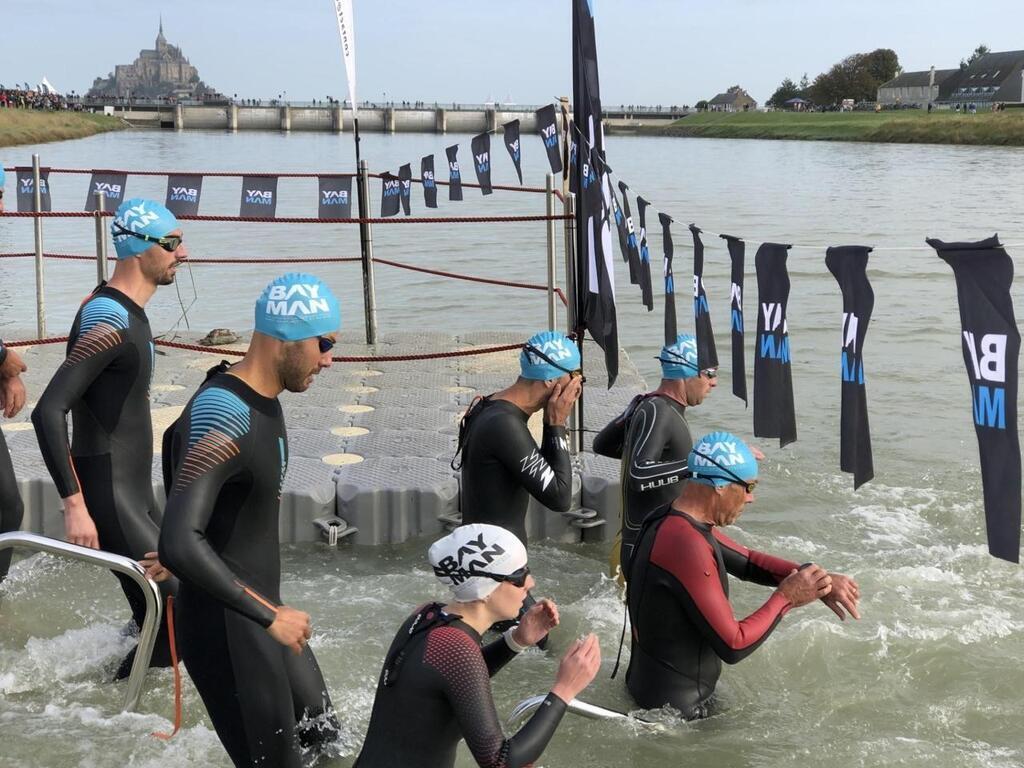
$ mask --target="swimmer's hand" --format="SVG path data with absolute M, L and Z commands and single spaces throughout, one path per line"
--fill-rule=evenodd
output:
M 564 702 L 568 703 L 583 691 L 593 680 L 599 670 L 601 661 L 599 644 L 596 635 L 591 633 L 586 638 L 575 640 L 561 660 L 555 682 L 550 691 Z
M 801 607 L 828 595 L 832 588 L 832 578 L 820 565 L 812 564 L 800 570 L 794 569 L 779 585 L 778 590 L 792 603 L 793 607 Z
M 15 378 L 28 370 L 22 359 L 14 349 L 7 348 L 7 354 L 2 365 L 0 365 L 0 379 L 8 379 Z
M 539 642 L 555 627 L 559 625 L 559 615 L 557 606 L 551 599 L 543 599 L 532 606 L 521 618 L 519 624 L 512 632 L 512 640 L 520 646 L 530 647 Z
M 311 636 L 312 631 L 309 614 L 283 605 L 277 609 L 276 618 L 267 630 L 276 641 L 290 648 L 295 654 L 301 654 L 303 647 Z
M 145 571 L 145 577 L 159 583 L 164 582 L 171 578 L 173 574 L 160 563 L 157 552 L 147 552 L 142 560 L 138 561 Z
M 572 409 L 582 390 L 582 384 L 580 378 L 571 378 L 568 383 L 556 382 L 552 389 L 545 406 L 544 423 L 549 425 L 564 426 Z
M 24 407 L 26 400 L 26 391 L 20 376 L 16 376 L 9 378 L 0 378 L 0 410 L 5 418 L 13 418 Z
M 759 462 L 765 460 L 765 454 L 757 447 L 753 445 L 749 445 L 751 451 L 755 459 Z
M 65 530 L 67 542 L 94 549 L 99 549 L 98 534 L 95 524 L 89 513 L 84 501 L 84 496 L 80 492 L 64 499 L 65 521 Z
M 832 591 L 820 600 L 831 609 L 841 620 L 845 620 L 844 609 L 853 619 L 861 619 L 858 609 L 860 596 L 859 587 L 855 580 L 848 576 L 836 573 L 830 574 L 832 581 Z

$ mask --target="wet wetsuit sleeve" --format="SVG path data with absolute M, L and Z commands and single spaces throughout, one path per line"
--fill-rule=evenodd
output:
M 232 393 L 216 387 L 209 387 L 198 394 L 189 409 L 188 436 L 189 447 L 176 473 L 173 487 L 167 501 L 159 542 L 160 561 L 176 576 L 207 593 L 221 603 L 267 628 L 273 623 L 278 606 L 241 580 L 214 550 L 207 538 L 206 533 L 219 494 L 227 482 L 246 476 L 246 451 L 254 438 L 250 431 L 249 407 Z
M 797 563 L 749 549 L 735 542 L 715 527 L 712 532 L 720 545 L 727 571 L 732 575 L 743 580 L 767 586 L 776 586 L 794 570 L 800 568 Z
M 0 339 L 0 367 L 5 362 L 8 354 L 7 349 L 4 344 L 2 339 Z
M 647 399 L 639 405 L 630 420 L 630 444 L 632 452 L 628 462 L 629 486 L 635 491 L 660 489 L 667 484 L 679 482 L 687 468 L 687 459 L 660 461 L 664 450 L 671 441 L 678 417 L 668 408 L 659 408 L 654 399 Z
M 594 453 L 615 459 L 621 459 L 627 424 L 623 413 L 607 424 L 594 438 L 592 448 Z
M 535 714 L 512 738 L 504 738 L 494 705 L 487 665 L 476 642 L 464 632 L 454 627 L 441 627 L 431 631 L 424 653 L 424 662 L 438 673 L 441 687 L 456 717 L 461 733 L 478 765 L 487 768 L 521 768 L 535 762 L 548 744 L 564 714 L 567 705 L 550 693 Z
M 55 373 L 33 411 L 31 418 L 43 458 L 61 498 L 66 498 L 79 492 L 81 488 L 71 459 L 67 423 L 67 415 L 101 373 L 123 356 L 136 354 L 135 347 L 127 340 L 128 312 L 114 301 L 102 297 L 88 302 L 81 311 L 78 334 L 65 360 Z
M 711 547 L 700 535 L 682 528 L 687 522 L 675 525 L 662 524 L 651 552 L 650 562 L 672 575 L 676 579 L 677 597 L 683 609 L 719 657 L 726 663 L 733 664 L 745 658 L 760 646 L 791 607 L 790 601 L 777 591 L 750 616 L 738 621 L 735 617 L 731 605 L 722 587 L 716 561 Z
M 561 512 L 568 511 L 571 505 L 572 487 L 572 470 L 565 427 L 544 424 L 541 447 L 539 451 L 526 425 L 519 421 L 510 419 L 507 423 L 512 427 L 494 435 L 496 444 L 493 449 L 495 454 L 510 473 L 517 477 L 530 494 L 546 507 Z
M 504 637 L 501 637 L 496 640 L 483 647 L 482 652 L 488 671 L 489 676 L 493 676 L 499 671 L 511 660 L 518 654 L 510 648 Z

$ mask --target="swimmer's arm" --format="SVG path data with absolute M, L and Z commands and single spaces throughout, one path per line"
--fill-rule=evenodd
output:
M 515 428 L 508 431 L 494 448 L 495 454 L 507 470 L 520 481 L 530 494 L 546 507 L 561 512 L 568 511 L 571 505 L 572 483 L 572 470 L 565 427 L 545 424 L 540 450 L 536 445 L 525 424 L 516 423 Z
M 233 440 L 225 439 L 215 444 L 208 440 L 208 435 L 191 446 L 179 467 L 165 508 L 159 541 L 160 562 L 182 580 L 205 592 L 226 606 L 268 628 L 273 623 L 279 606 L 244 583 L 215 552 L 205 535 L 220 491 L 226 483 L 244 474 L 245 441 L 241 446 Z
M 648 399 L 638 406 L 630 421 L 632 454 L 628 466 L 629 475 L 628 480 L 631 489 L 641 492 L 679 483 L 684 479 L 684 473 L 688 470 L 687 458 L 673 461 L 660 461 L 664 450 L 671 440 L 674 415 L 664 409 L 659 410 L 654 399 Z
M 488 674 L 492 677 L 506 665 L 518 654 L 512 650 L 503 636 L 482 647 L 482 653 L 488 670 Z
M 623 415 L 617 417 L 606 425 L 594 438 L 592 447 L 593 453 L 615 459 L 621 459 L 627 423 Z
M 67 499 L 80 493 L 81 489 L 71 458 L 67 422 L 67 415 L 101 373 L 132 349 L 120 331 L 106 330 L 98 326 L 77 339 L 64 363 L 58 368 L 39 400 L 31 416 L 42 456 L 61 498 Z
M 711 530 L 720 545 L 727 571 L 732 575 L 745 581 L 772 587 L 778 586 L 793 570 L 800 568 L 799 564 L 777 557 L 746 548 L 725 535 L 716 527 Z

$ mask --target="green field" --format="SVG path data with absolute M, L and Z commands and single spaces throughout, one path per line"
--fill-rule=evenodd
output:
M 0 147 L 49 142 L 81 138 L 104 132 L 124 128 L 125 124 L 117 118 L 86 113 L 64 112 L 44 112 L 3 107 L 0 111 Z
M 651 131 L 670 135 L 696 137 L 918 143 L 1024 146 L 1024 110 L 1011 110 L 999 113 L 981 112 L 975 115 L 963 114 L 947 111 L 906 110 L 881 112 L 813 113 L 761 112 L 732 114 L 718 113 L 702 113 L 690 115 L 665 128 Z

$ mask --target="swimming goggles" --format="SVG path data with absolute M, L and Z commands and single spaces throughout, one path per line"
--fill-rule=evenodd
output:
M 522 588 L 530 574 L 530 570 L 527 565 L 509 574 L 497 574 L 476 570 L 469 571 L 471 576 L 485 577 L 500 582 L 507 582 L 518 588 Z
M 116 234 L 121 235 L 129 235 L 160 246 L 161 248 L 170 253 L 174 253 L 180 246 L 183 240 L 183 236 L 174 236 L 156 237 L 132 231 L 115 223 L 114 225 L 117 230 Z
M 741 478 L 733 471 L 710 456 L 700 451 L 694 450 L 694 454 L 703 458 L 710 462 L 720 469 L 727 475 L 724 479 L 731 483 L 742 486 L 748 494 L 753 493 L 758 483 L 756 479 L 752 481 L 745 480 Z M 693 471 L 693 476 L 702 476 L 699 472 Z M 713 476 L 703 476 L 709 479 L 713 479 Z
M 524 344 L 524 352 L 534 355 L 544 361 L 561 371 L 568 374 L 572 379 L 579 378 L 581 383 L 586 383 L 587 380 L 581 369 L 569 369 L 559 364 L 535 347 L 529 344 Z
M 325 354 L 333 349 L 336 342 L 331 338 L 322 336 L 318 336 L 317 338 L 320 354 Z

